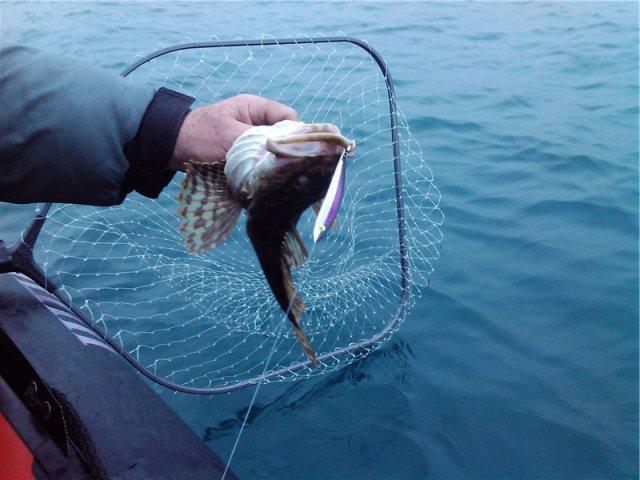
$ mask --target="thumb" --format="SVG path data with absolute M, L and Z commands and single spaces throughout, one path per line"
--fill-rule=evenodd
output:
M 231 136 L 232 136 L 234 140 L 241 135 L 246 131 L 254 126 L 240 121 L 235 120 L 232 124 L 229 129 L 229 132 Z
M 283 120 L 298 120 L 295 110 L 279 102 L 261 97 L 257 96 L 249 96 L 247 109 L 249 120 L 252 125 L 271 125 Z

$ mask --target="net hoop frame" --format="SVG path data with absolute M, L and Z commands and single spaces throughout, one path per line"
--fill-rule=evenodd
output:
M 397 327 L 402 319 L 410 295 L 408 257 L 403 197 L 402 170 L 398 129 L 397 108 L 394 84 L 387 64 L 380 54 L 365 41 L 357 38 L 346 36 L 323 37 L 277 38 L 268 38 L 248 40 L 214 41 L 182 43 L 156 50 L 130 65 L 120 73 L 124 78 L 143 65 L 163 55 L 183 50 L 213 48 L 220 48 L 335 43 L 348 43 L 358 46 L 373 58 L 380 69 L 385 81 L 388 97 L 392 146 L 400 264 L 400 284 L 401 292 L 398 304 L 394 314 L 382 330 L 366 340 L 348 345 L 317 357 L 320 362 L 372 346 L 381 341 Z M 7 255 L 0 259 L 0 272 L 8 265 L 28 275 L 44 288 L 55 295 L 132 366 L 139 372 L 153 382 L 171 390 L 191 394 L 206 395 L 227 393 L 268 381 L 272 378 L 294 372 L 303 368 L 312 367 L 308 360 L 225 386 L 205 388 L 180 385 L 161 378 L 142 365 L 121 345 L 112 338 L 100 327 L 89 319 L 86 315 L 61 293 L 55 284 L 34 260 L 33 250 L 52 204 L 46 203 L 39 206 L 31 223 L 15 246 L 7 250 Z

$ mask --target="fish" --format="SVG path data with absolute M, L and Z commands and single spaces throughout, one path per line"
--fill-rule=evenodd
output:
M 272 125 L 252 127 L 237 138 L 227 153 L 224 164 L 214 164 L 186 161 L 186 172 L 178 198 L 179 229 L 189 252 L 200 253 L 223 243 L 232 233 L 243 209 L 247 214 L 246 231 L 268 284 L 280 308 L 284 311 L 305 354 L 314 366 L 318 365 L 315 353 L 300 325 L 306 307 L 292 281 L 291 269 L 301 267 L 308 258 L 308 252 L 296 226 L 303 212 L 312 206 L 317 213 L 323 211 L 322 202 L 335 175 L 344 175 L 343 169 L 335 170 L 345 155 L 353 155 L 356 143 L 343 136 L 337 126 L 325 123 L 314 124 L 285 120 Z M 330 207 L 331 216 L 323 215 L 322 225 L 328 225 L 335 217 L 335 209 Z M 341 197 L 342 191 L 332 191 L 332 198 L 327 201 L 335 207 L 336 195 Z

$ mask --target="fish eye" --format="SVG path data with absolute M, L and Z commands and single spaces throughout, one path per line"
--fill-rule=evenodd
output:
M 302 175 L 298 177 L 297 177 L 295 181 L 295 188 L 301 191 L 305 191 L 308 189 L 309 183 L 309 179 L 306 175 Z

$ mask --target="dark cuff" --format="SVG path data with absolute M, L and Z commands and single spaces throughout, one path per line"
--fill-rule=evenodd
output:
M 125 145 L 124 152 L 129 162 L 130 166 L 121 185 L 120 197 L 122 201 L 127 194 L 134 190 L 143 195 L 152 198 L 157 198 L 166 185 L 170 182 L 176 172 L 167 170 L 167 166 L 173 154 L 179 131 L 186 116 L 190 111 L 190 107 L 195 99 L 189 96 L 162 87 L 158 90 L 143 116 L 139 129 L 135 137 Z

